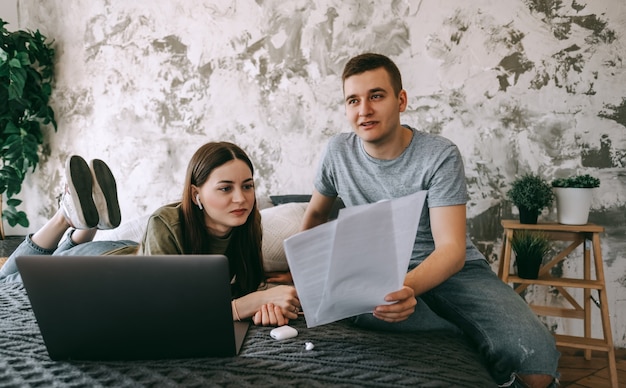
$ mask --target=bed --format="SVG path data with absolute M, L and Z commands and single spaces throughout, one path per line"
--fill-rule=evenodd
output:
M 297 337 L 280 341 L 272 339 L 269 334 L 272 328 L 251 326 L 239 356 L 227 358 L 177 359 L 152 361 L 86 362 L 56 362 L 49 358 L 26 293 L 21 283 L 0 284 L 0 387 L 247 387 L 329 387 L 493 387 L 497 386 L 490 376 L 481 357 L 467 338 L 455 332 L 435 330 L 417 334 L 404 334 L 372 331 L 356 327 L 345 320 L 308 329 L 304 317 L 289 323 L 300 332 Z M 297 231 L 306 203 L 294 202 L 294 196 L 273 198 L 272 204 L 262 210 L 264 237 L 263 244 L 265 269 L 269 271 L 283 270 L 287 267 L 281 240 Z M 142 235 L 146 217 L 122 224 L 117 230 L 100 233 L 99 239 L 137 239 Z M 307 350 L 305 345 L 309 341 L 314 349 Z M 306 201 L 307 197 L 296 199 Z
M 269 334 L 271 328 L 251 326 L 239 355 L 235 357 L 113 362 L 55 362 L 49 358 L 24 288 L 21 283 L 0 284 L 0 387 L 207 387 L 214 386 L 261 387 L 266 386 L 335 387 L 488 387 L 497 386 L 488 373 L 481 358 L 467 339 L 458 334 L 436 331 L 415 335 L 371 331 L 358 328 L 345 321 L 308 329 L 303 317 L 291 323 L 300 332 L 297 337 L 280 341 L 272 339 Z M 305 342 L 313 343 L 313 349 L 306 351 Z

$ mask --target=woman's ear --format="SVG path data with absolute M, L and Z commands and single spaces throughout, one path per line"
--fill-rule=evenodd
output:
M 200 199 L 200 194 L 198 193 L 196 193 L 195 200 L 197 201 L 195 201 L 200 210 L 203 210 L 203 206 Z
M 190 193 L 192 201 L 195 205 L 200 205 L 198 198 L 199 198 L 199 190 L 195 185 L 191 185 L 191 189 Z

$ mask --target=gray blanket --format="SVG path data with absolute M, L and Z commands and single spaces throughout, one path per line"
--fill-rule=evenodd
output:
M 172 360 L 120 362 L 54 362 L 49 358 L 22 284 L 0 284 L 0 387 L 208 387 L 212 386 L 255 387 L 273 386 L 318 387 L 489 387 L 496 386 L 473 347 L 464 337 L 442 332 L 413 335 L 370 331 L 357 328 L 344 321 L 308 329 L 303 319 L 291 323 L 299 332 L 299 336 L 278 342 L 268 335 L 271 328 L 251 326 L 239 356 L 229 358 L 176 359 Z M 314 349 L 306 351 L 304 342 L 313 342 Z

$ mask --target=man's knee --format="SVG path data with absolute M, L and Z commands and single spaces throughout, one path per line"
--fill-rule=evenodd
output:
M 519 381 L 519 387 L 528 388 L 545 388 L 556 387 L 556 380 L 553 376 L 549 375 L 541 374 L 535 374 L 533 375 L 518 375 Z
M 526 337 L 522 338 L 512 336 L 501 342 L 493 351 L 491 355 L 493 362 L 492 366 L 494 375 L 500 384 L 506 380 L 511 381 L 511 377 L 515 375 L 523 376 L 522 380 L 530 387 L 545 387 L 549 386 L 557 376 L 558 362 L 560 355 L 556 347 L 554 336 L 550 336 L 544 339 Z

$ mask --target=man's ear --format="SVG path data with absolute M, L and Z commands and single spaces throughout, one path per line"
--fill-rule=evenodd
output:
M 408 99 L 406 91 L 403 89 L 399 92 L 398 96 L 399 106 L 399 112 L 403 112 L 406 110 L 408 103 Z

